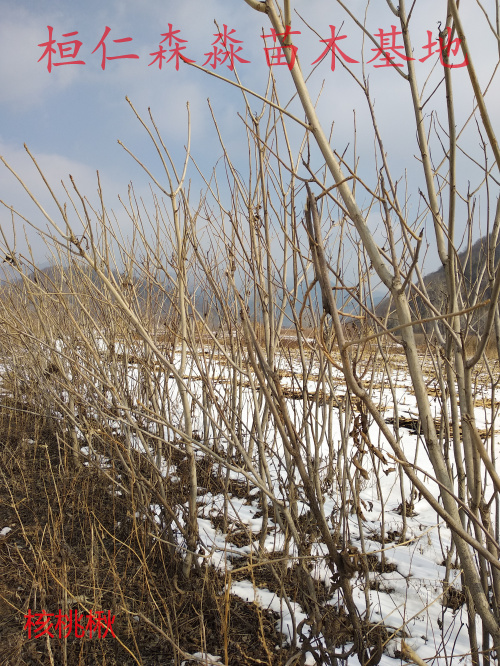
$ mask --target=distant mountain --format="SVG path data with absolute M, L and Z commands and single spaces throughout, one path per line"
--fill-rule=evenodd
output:
M 459 296 L 459 308 L 463 310 L 488 299 L 490 294 L 488 267 L 488 258 L 490 250 L 490 239 L 485 235 L 469 248 L 458 253 L 456 257 L 457 273 L 457 289 Z M 448 293 L 444 268 L 439 269 L 425 276 L 424 281 L 429 300 L 439 312 L 445 313 L 447 308 Z M 415 319 L 425 319 L 435 315 L 422 298 L 412 290 L 411 306 Z M 462 327 L 468 323 L 475 333 L 480 333 L 484 324 L 485 308 L 481 308 L 470 313 L 463 319 Z M 398 322 L 388 296 L 376 306 L 376 314 L 380 317 L 385 317 L 390 306 L 388 322 L 389 327 L 397 326 Z M 500 259 L 500 243 L 495 249 L 495 266 L 498 266 Z M 433 325 L 430 321 L 423 325 L 425 330 L 429 332 Z

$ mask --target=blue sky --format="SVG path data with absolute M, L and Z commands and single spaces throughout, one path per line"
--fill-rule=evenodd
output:
M 10 1 L 0 0 L 0 151 L 50 207 L 50 203 L 36 173 L 23 151 L 26 143 L 59 193 L 59 182 L 71 173 L 86 194 L 96 193 L 96 169 L 100 172 L 108 205 L 119 205 L 117 195 L 124 195 L 131 180 L 140 194 L 147 191 L 150 180 L 116 142 L 120 139 L 155 171 L 159 165 L 146 135 L 125 100 L 127 94 L 139 112 L 145 115 L 150 106 L 164 140 L 181 165 L 186 141 L 186 102 L 190 103 L 193 155 L 202 169 L 209 170 L 221 155 L 207 100 L 211 103 L 228 147 L 237 160 L 245 130 L 237 113 L 245 113 L 242 97 L 235 89 L 185 64 L 177 72 L 172 63 L 148 66 L 169 24 L 181 31 L 178 36 L 186 40 L 184 54 L 202 66 L 213 46 L 217 25 L 234 29 L 233 37 L 241 40 L 239 54 L 251 63 L 237 65 L 243 84 L 263 95 L 268 73 L 261 28 L 270 33 L 266 15 L 253 11 L 241 0 L 170 1 L 149 0 L 139 3 L 128 0 L 83 3 L 65 0 Z M 325 48 L 319 40 L 330 35 L 329 24 L 346 35 L 341 48 L 354 59 L 371 59 L 373 44 L 362 45 L 360 31 L 337 3 L 321 0 L 297 0 L 293 26 L 302 33 L 294 38 L 303 71 L 311 73 L 310 86 L 314 98 L 322 90 L 318 110 L 326 128 L 335 120 L 332 141 L 341 153 L 352 140 L 353 112 L 356 108 L 358 151 L 362 171 L 373 180 L 373 137 L 364 100 L 357 85 L 339 63 L 332 73 L 329 57 L 314 69 L 312 63 Z M 365 65 L 381 129 L 397 178 L 406 170 L 417 173 L 415 130 L 407 83 L 391 68 L 375 68 L 374 63 Z M 469 2 L 464 11 L 471 49 L 483 86 L 489 78 L 498 59 L 495 41 L 480 10 Z M 412 21 L 412 36 L 416 59 L 426 55 L 427 29 L 436 35 L 446 2 L 417 0 Z M 52 26 L 56 43 L 79 39 L 82 43 L 77 59 L 85 60 L 85 65 L 54 66 L 49 73 L 46 58 L 38 63 L 49 35 L 47 26 Z M 0 198 L 29 216 L 38 214 L 11 175 L 3 167 L 0 173 Z M 458 125 L 464 122 L 472 110 L 472 94 L 463 69 L 454 70 Z M 396 22 L 383 0 L 373 0 L 367 11 L 367 27 L 374 33 Z M 274 67 L 281 101 L 286 102 L 293 93 L 286 67 Z M 140 58 L 110 60 L 101 68 L 102 51 L 92 54 L 107 27 L 111 28 L 106 41 L 108 56 L 137 54 Z M 499 87 L 495 79 L 487 100 L 498 131 Z M 421 87 L 439 57 L 434 56 L 423 63 L 416 62 Z M 463 177 L 474 182 L 480 174 L 466 160 Z M 366 3 L 354 0 L 348 4 L 362 21 Z M 444 113 L 442 87 L 429 104 Z M 215 70 L 228 78 L 233 76 L 225 62 Z M 0 223 L 10 226 L 10 212 L 0 210 Z M 440 79 L 435 71 L 425 89 L 430 92 Z M 470 148 L 479 157 L 476 138 L 471 131 Z M 290 126 L 292 141 L 299 141 L 302 133 Z M 483 3 L 494 21 L 493 0 Z M 361 76 L 361 64 L 352 66 L 354 74 Z M 319 36 L 310 31 L 300 18 L 304 17 Z M 132 38 L 128 43 L 113 43 L 113 39 Z M 292 102 L 291 108 L 302 117 L 296 102 Z M 63 38 L 63 34 L 76 31 L 78 36 Z M 464 146 L 468 141 L 468 130 L 464 131 Z M 62 61 L 56 53 L 53 63 Z M 35 255 L 44 251 L 35 246 Z M 261 108 L 255 100 L 255 112 Z

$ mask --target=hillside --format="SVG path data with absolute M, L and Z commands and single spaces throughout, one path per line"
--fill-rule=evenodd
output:
M 471 246 L 457 254 L 457 266 L 459 301 L 459 309 L 464 310 L 488 299 L 490 294 L 488 263 L 490 240 L 487 236 L 483 236 Z M 447 289 L 444 269 L 442 266 L 437 270 L 424 276 L 424 281 L 429 301 L 441 312 L 445 312 L 447 300 Z M 412 302 L 415 319 L 425 319 L 431 317 L 435 314 L 428 306 L 420 295 L 414 291 Z M 471 326 L 476 334 L 481 332 L 485 315 L 485 308 L 479 308 L 468 315 L 462 324 Z M 385 317 L 390 304 L 389 299 L 385 298 L 376 306 L 376 314 L 380 317 Z M 390 327 L 397 326 L 397 322 L 391 306 L 388 322 Z M 495 254 L 495 266 L 497 266 L 500 259 L 500 245 L 497 244 Z M 428 332 L 432 326 L 430 322 L 423 325 Z

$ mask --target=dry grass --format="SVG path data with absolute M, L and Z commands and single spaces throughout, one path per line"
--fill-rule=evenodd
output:
M 135 498 L 112 493 L 110 480 L 93 468 L 72 466 L 60 438 L 43 427 L 40 418 L 16 410 L 27 406 L 9 404 L 0 408 L 0 474 L 0 527 L 9 526 L 12 530 L 0 538 L 0 662 L 3 666 L 128 664 L 180 664 L 186 653 L 207 652 L 221 656 L 223 662 L 236 666 L 259 663 L 283 665 L 296 650 L 283 646 L 283 638 L 276 630 L 277 618 L 275 614 L 227 593 L 225 578 L 206 565 L 197 566 L 188 582 L 182 576 L 182 556 L 168 545 L 152 537 L 150 524 L 136 517 Z M 23 619 L 29 608 L 34 613 L 44 609 L 51 614 L 72 609 L 86 615 L 91 611 L 111 611 L 116 618 L 113 627 L 116 638 L 75 638 L 74 632 L 66 639 L 28 638 Z M 216 480 L 209 469 L 205 477 Z M 112 467 L 107 471 L 112 475 L 119 473 Z

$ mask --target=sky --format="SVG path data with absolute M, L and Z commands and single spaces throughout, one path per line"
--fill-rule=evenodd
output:
M 270 35 L 267 16 L 251 9 L 243 0 L 117 1 L 80 3 L 69 0 L 20 0 L 16 3 L 0 1 L 0 155 L 14 167 L 51 213 L 55 208 L 23 146 L 27 145 L 57 194 L 63 194 L 60 182 L 71 174 L 84 194 L 96 198 L 98 170 L 108 207 L 120 209 L 118 195 L 125 196 L 131 181 L 140 195 L 148 193 L 151 180 L 117 142 L 121 141 L 161 179 L 160 165 L 148 136 L 125 99 L 127 95 L 140 115 L 147 117 L 149 107 L 175 162 L 182 168 L 187 137 L 187 102 L 190 110 L 192 155 L 201 169 L 208 173 L 222 155 L 208 102 L 209 100 L 231 156 L 244 172 L 246 155 L 245 130 L 240 116 L 245 110 L 242 95 L 238 90 L 181 61 L 177 72 L 174 59 L 167 63 L 175 43 L 185 47 L 181 53 L 209 70 L 235 80 L 228 61 L 214 63 L 217 34 L 227 26 L 237 57 L 237 71 L 244 86 L 264 95 L 269 71 L 262 34 Z M 321 56 L 332 25 L 344 39 L 338 45 L 348 57 L 360 61 L 363 57 L 381 133 L 396 179 L 407 173 L 418 206 L 418 187 L 423 186 L 418 165 L 414 118 L 407 84 L 392 67 L 378 67 L 380 58 L 371 63 L 373 44 L 363 40 L 359 29 L 338 3 L 321 0 L 292 1 L 294 41 L 301 66 L 308 79 L 313 99 L 319 96 L 318 113 L 327 133 L 333 121 L 332 146 L 353 160 L 353 119 L 356 112 L 357 146 L 360 173 L 374 185 L 373 133 L 363 94 L 338 57 L 333 72 L 330 54 L 316 66 L 312 62 Z M 420 63 L 427 54 L 428 30 L 435 40 L 439 20 L 444 22 L 446 1 L 416 0 L 411 21 L 411 31 L 419 83 L 429 94 L 441 80 L 437 53 Z M 469 31 L 469 48 L 484 89 L 498 61 L 497 43 L 479 7 L 468 2 L 462 14 Z M 397 21 L 384 0 L 350 1 L 349 8 L 372 33 L 388 32 Z M 40 224 L 41 216 L 13 176 L 0 164 L 0 200 L 17 209 L 34 224 Z M 458 128 L 469 118 L 474 102 L 464 67 L 453 70 Z M 31 228 L 24 237 L 21 220 L 15 219 L 16 252 L 26 253 L 29 242 L 35 260 L 43 262 L 46 252 Z M 277 64 L 273 68 L 282 104 L 293 96 L 288 68 Z M 480 170 L 461 154 L 459 160 L 461 185 L 480 183 Z M 432 109 L 438 110 L 434 120 L 446 124 L 443 86 L 439 87 L 425 108 L 428 123 Z M 500 88 L 496 77 L 486 97 L 492 119 L 499 131 Z M 473 121 L 462 134 L 463 146 L 478 160 L 483 159 Z M 10 210 L 1 207 L 0 223 L 10 243 L 14 238 Z M 156 54 L 168 30 L 179 30 L 170 45 L 168 37 L 162 44 L 166 57 L 160 69 Z M 293 146 L 298 146 L 303 133 L 291 120 L 288 126 Z M 50 64 L 46 47 L 51 32 L 55 51 Z M 482 3 L 494 24 L 494 0 Z M 433 244 L 429 244 L 430 270 L 436 268 Z M 355 76 L 362 77 L 362 63 L 350 65 Z M 303 119 L 303 113 L 294 99 L 289 108 Z M 81 41 L 78 53 L 66 42 Z M 254 111 L 260 111 L 261 103 L 253 97 Z M 195 168 L 191 170 L 194 185 L 199 185 Z M 455 59 L 457 65 L 464 60 L 459 51 Z M 107 59 L 103 60 L 103 36 Z

